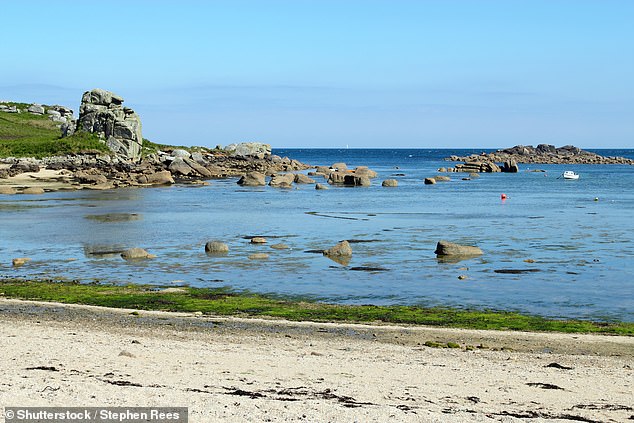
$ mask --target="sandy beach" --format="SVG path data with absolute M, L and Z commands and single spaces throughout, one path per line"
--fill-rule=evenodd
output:
M 618 422 L 633 419 L 634 339 L 630 337 L 499 332 L 395 326 L 296 322 L 272 320 L 212 317 L 188 314 L 120 310 L 1 299 L 0 304 L 1 373 L 0 406 L 187 406 L 190 422 L 241 421 L 300 421 L 321 422 L 390 421 L 401 422 L 576 421 Z M 427 341 L 459 343 L 463 348 L 431 348 L 423 345 Z M 465 349 L 466 345 L 477 346 L 472 352 Z

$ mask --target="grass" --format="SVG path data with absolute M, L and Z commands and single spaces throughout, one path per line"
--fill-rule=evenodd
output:
M 609 323 L 574 320 L 557 320 L 509 312 L 481 310 L 464 310 L 444 308 L 425 308 L 413 306 L 379 306 L 365 305 L 361 306 L 339 305 L 316 302 L 280 299 L 246 292 L 239 293 L 223 288 L 203 288 L 181 287 L 183 292 L 161 292 L 159 287 L 139 285 L 82 284 L 74 282 L 47 280 L 30 281 L 19 279 L 0 279 L 0 294 L 8 298 L 25 299 L 132 309 L 186 312 L 200 312 L 211 315 L 225 315 L 282 318 L 295 321 L 376 322 L 408 324 L 456 328 L 545 332 L 584 333 L 595 333 L 634 336 L 634 323 L 614 322 Z
M 23 103 L 2 103 L 9 105 L 14 105 L 23 111 L 20 113 L 12 113 L 0 112 L 0 157 L 31 157 L 40 158 L 44 157 L 97 151 L 106 153 L 110 151 L 106 145 L 100 141 L 96 135 L 80 132 L 66 138 L 61 138 L 60 130 L 55 122 L 50 121 L 47 115 L 35 115 L 24 111 L 30 105 Z

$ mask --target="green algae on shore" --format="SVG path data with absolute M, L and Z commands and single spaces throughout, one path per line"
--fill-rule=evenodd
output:
M 286 299 L 246 292 L 238 292 L 225 288 L 197 288 L 182 286 L 177 290 L 145 285 L 83 284 L 75 281 L 37 280 L 33 281 L 9 278 L 0 280 L 0 295 L 7 298 L 102 306 L 106 307 L 179 312 L 199 312 L 209 315 L 225 315 L 281 318 L 296 321 L 373 322 L 407 324 L 454 328 L 569 333 L 595 333 L 634 336 L 634 323 L 624 322 L 596 322 L 577 320 L 558 320 L 503 311 L 477 310 L 465 310 L 445 308 L 426 308 L 415 306 L 338 305 L 295 299 Z

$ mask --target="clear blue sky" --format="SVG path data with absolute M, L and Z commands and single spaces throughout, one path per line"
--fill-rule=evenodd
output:
M 413 0 L 143 1 L 2 1 L 0 9 L 0 99 L 66 104 L 77 111 L 82 92 L 98 87 L 119 93 L 142 117 L 144 136 L 156 142 L 216 146 L 242 141 L 263 141 L 278 147 L 410 147 L 433 148 L 470 147 L 496 148 L 522 144 L 572 144 L 586 148 L 613 147 L 634 148 L 634 0 Z

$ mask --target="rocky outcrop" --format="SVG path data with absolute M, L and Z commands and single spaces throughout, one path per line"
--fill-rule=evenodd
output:
M 536 147 L 519 145 L 507 149 L 497 150 L 496 152 L 476 154 L 469 156 L 452 156 L 446 159 L 450 161 L 465 161 L 465 165 L 476 162 L 485 163 L 501 163 L 508 162 L 542 164 L 627 164 L 634 165 L 634 160 L 622 157 L 605 157 L 592 152 L 586 151 L 571 145 L 561 147 L 545 144 L 540 144 Z M 515 168 L 510 166 L 511 171 Z
M 141 121 L 138 115 L 131 109 L 123 106 L 123 98 L 111 92 L 100 89 L 95 89 L 83 93 L 77 126 L 77 130 L 97 134 L 110 149 L 118 156 L 129 160 L 136 161 L 140 160 L 142 143 Z
M 395 179 L 387 179 L 382 182 L 382 186 L 385 187 L 397 187 L 398 185 L 398 181 Z
M 497 164 L 493 162 L 481 161 L 473 161 L 471 162 L 467 162 L 463 164 L 458 164 L 453 168 L 447 168 L 445 172 L 455 172 L 478 173 L 495 173 L 503 171 Z
M 179 183 L 199 183 L 204 179 L 244 176 L 239 182 L 240 184 L 260 186 L 265 186 L 265 173 L 289 172 L 308 169 L 309 166 L 294 160 L 273 156 L 263 159 L 239 157 L 229 157 L 225 153 L 214 150 L 200 149 L 192 153 L 182 149 L 162 151 L 148 155 L 138 162 L 134 163 L 124 158 L 101 153 L 97 153 L 49 157 L 41 159 L 27 158 L 14 158 L 0 159 L 0 178 L 8 178 L 25 172 L 37 172 L 41 169 L 56 170 L 67 170 L 71 179 L 69 188 L 109 188 L 156 185 Z M 289 173 L 289 182 L 293 182 L 296 174 Z M 102 175 L 98 181 L 96 175 Z M 104 180 L 109 181 L 105 185 Z
M 31 104 L 27 109 L 28 112 L 33 114 L 42 115 L 45 113 L 45 110 L 43 106 L 39 104 Z

